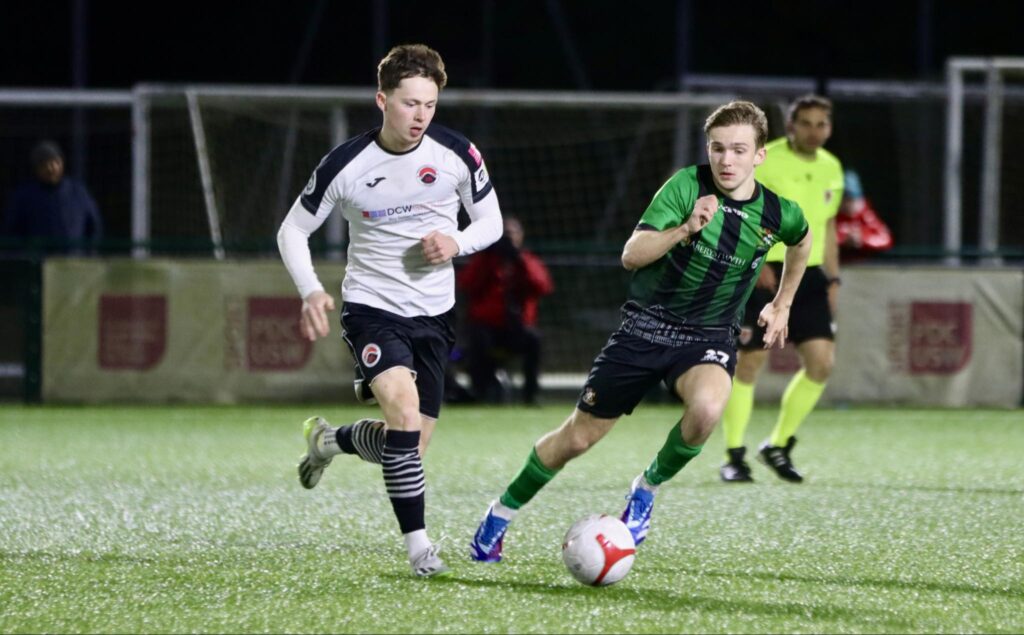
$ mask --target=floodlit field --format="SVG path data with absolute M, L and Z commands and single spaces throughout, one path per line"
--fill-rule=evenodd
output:
M 560 563 L 560 539 L 573 520 L 590 512 L 619 513 L 629 481 L 652 457 L 678 413 L 674 406 L 643 406 L 591 452 L 573 463 L 518 516 L 505 542 L 506 563 L 486 566 L 469 561 L 465 546 L 486 506 L 520 467 L 533 441 L 570 411 L 568 404 L 541 408 L 447 408 L 427 460 L 427 520 L 433 536 L 447 535 L 445 553 L 454 575 L 426 581 L 411 576 L 377 467 L 341 456 L 313 492 L 299 487 L 294 466 L 303 449 L 299 422 L 315 412 L 337 422 L 375 414 L 371 408 L 318 407 L 29 408 L 9 405 L 0 409 L 0 632 L 832 632 L 1024 632 L 1024 416 L 1021 411 L 858 409 L 817 411 L 803 429 L 793 458 L 808 478 L 802 486 L 782 483 L 757 463 L 754 485 L 724 485 L 717 480 L 723 440 L 717 431 L 702 454 L 658 495 L 651 532 L 629 577 L 613 587 L 592 590 L 574 582 Z M 758 409 L 750 428 L 755 445 L 768 431 L 774 414 Z

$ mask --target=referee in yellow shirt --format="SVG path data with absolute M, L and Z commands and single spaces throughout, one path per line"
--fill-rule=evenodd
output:
M 770 436 L 758 448 L 758 458 L 787 482 L 801 482 L 804 478 L 794 467 L 791 457 L 797 429 L 813 409 L 823 392 L 834 362 L 834 320 L 838 285 L 840 281 L 835 219 L 843 193 L 843 173 L 840 161 L 823 147 L 832 133 L 832 103 L 824 97 L 809 94 L 795 100 L 787 110 L 786 135 L 767 144 L 767 159 L 756 169 L 756 179 L 774 192 L 798 203 L 803 210 L 813 236 L 808 266 L 795 296 L 789 319 L 789 340 L 796 345 L 802 367 L 789 383 L 783 395 L 776 425 Z M 745 459 L 744 435 L 751 415 L 756 380 L 768 357 L 768 351 L 763 348 L 763 329 L 757 325 L 758 312 L 775 295 L 786 247 L 779 243 L 767 253 L 767 262 L 746 307 L 732 392 L 722 420 L 727 449 L 727 461 L 719 471 L 724 482 L 752 482 L 751 471 Z

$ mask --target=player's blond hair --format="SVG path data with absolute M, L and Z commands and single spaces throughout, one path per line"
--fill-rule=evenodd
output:
M 759 150 L 766 144 L 768 135 L 768 124 L 766 115 L 760 108 L 750 101 L 732 101 L 716 109 L 706 120 L 704 128 L 706 136 L 714 128 L 745 124 L 752 126 L 755 132 L 756 146 Z
M 393 47 L 378 65 L 378 91 L 387 92 L 395 89 L 403 79 L 414 77 L 422 77 L 434 81 L 440 91 L 446 85 L 447 79 L 444 62 L 438 52 L 423 44 L 406 44 Z

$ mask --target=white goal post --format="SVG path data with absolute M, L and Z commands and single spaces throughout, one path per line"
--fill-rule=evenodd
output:
M 947 111 L 945 171 L 945 211 L 944 246 L 951 264 L 959 263 L 959 256 L 950 255 L 960 253 L 963 246 L 962 216 L 963 204 L 962 181 L 964 170 L 964 128 L 965 82 L 968 75 L 984 75 L 984 114 L 978 215 L 979 231 L 979 249 L 986 261 L 992 263 L 999 260 L 995 255 L 1001 245 L 999 236 L 1002 172 L 1003 110 L 1006 77 L 1024 75 L 1024 58 L 998 57 L 989 58 L 971 57 L 953 57 L 948 59 L 946 73 L 948 107 Z

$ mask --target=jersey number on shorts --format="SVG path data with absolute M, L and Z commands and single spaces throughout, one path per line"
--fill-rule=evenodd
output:
M 725 367 L 730 357 L 727 353 L 712 349 L 707 349 L 701 361 L 704 362 L 715 362 Z

